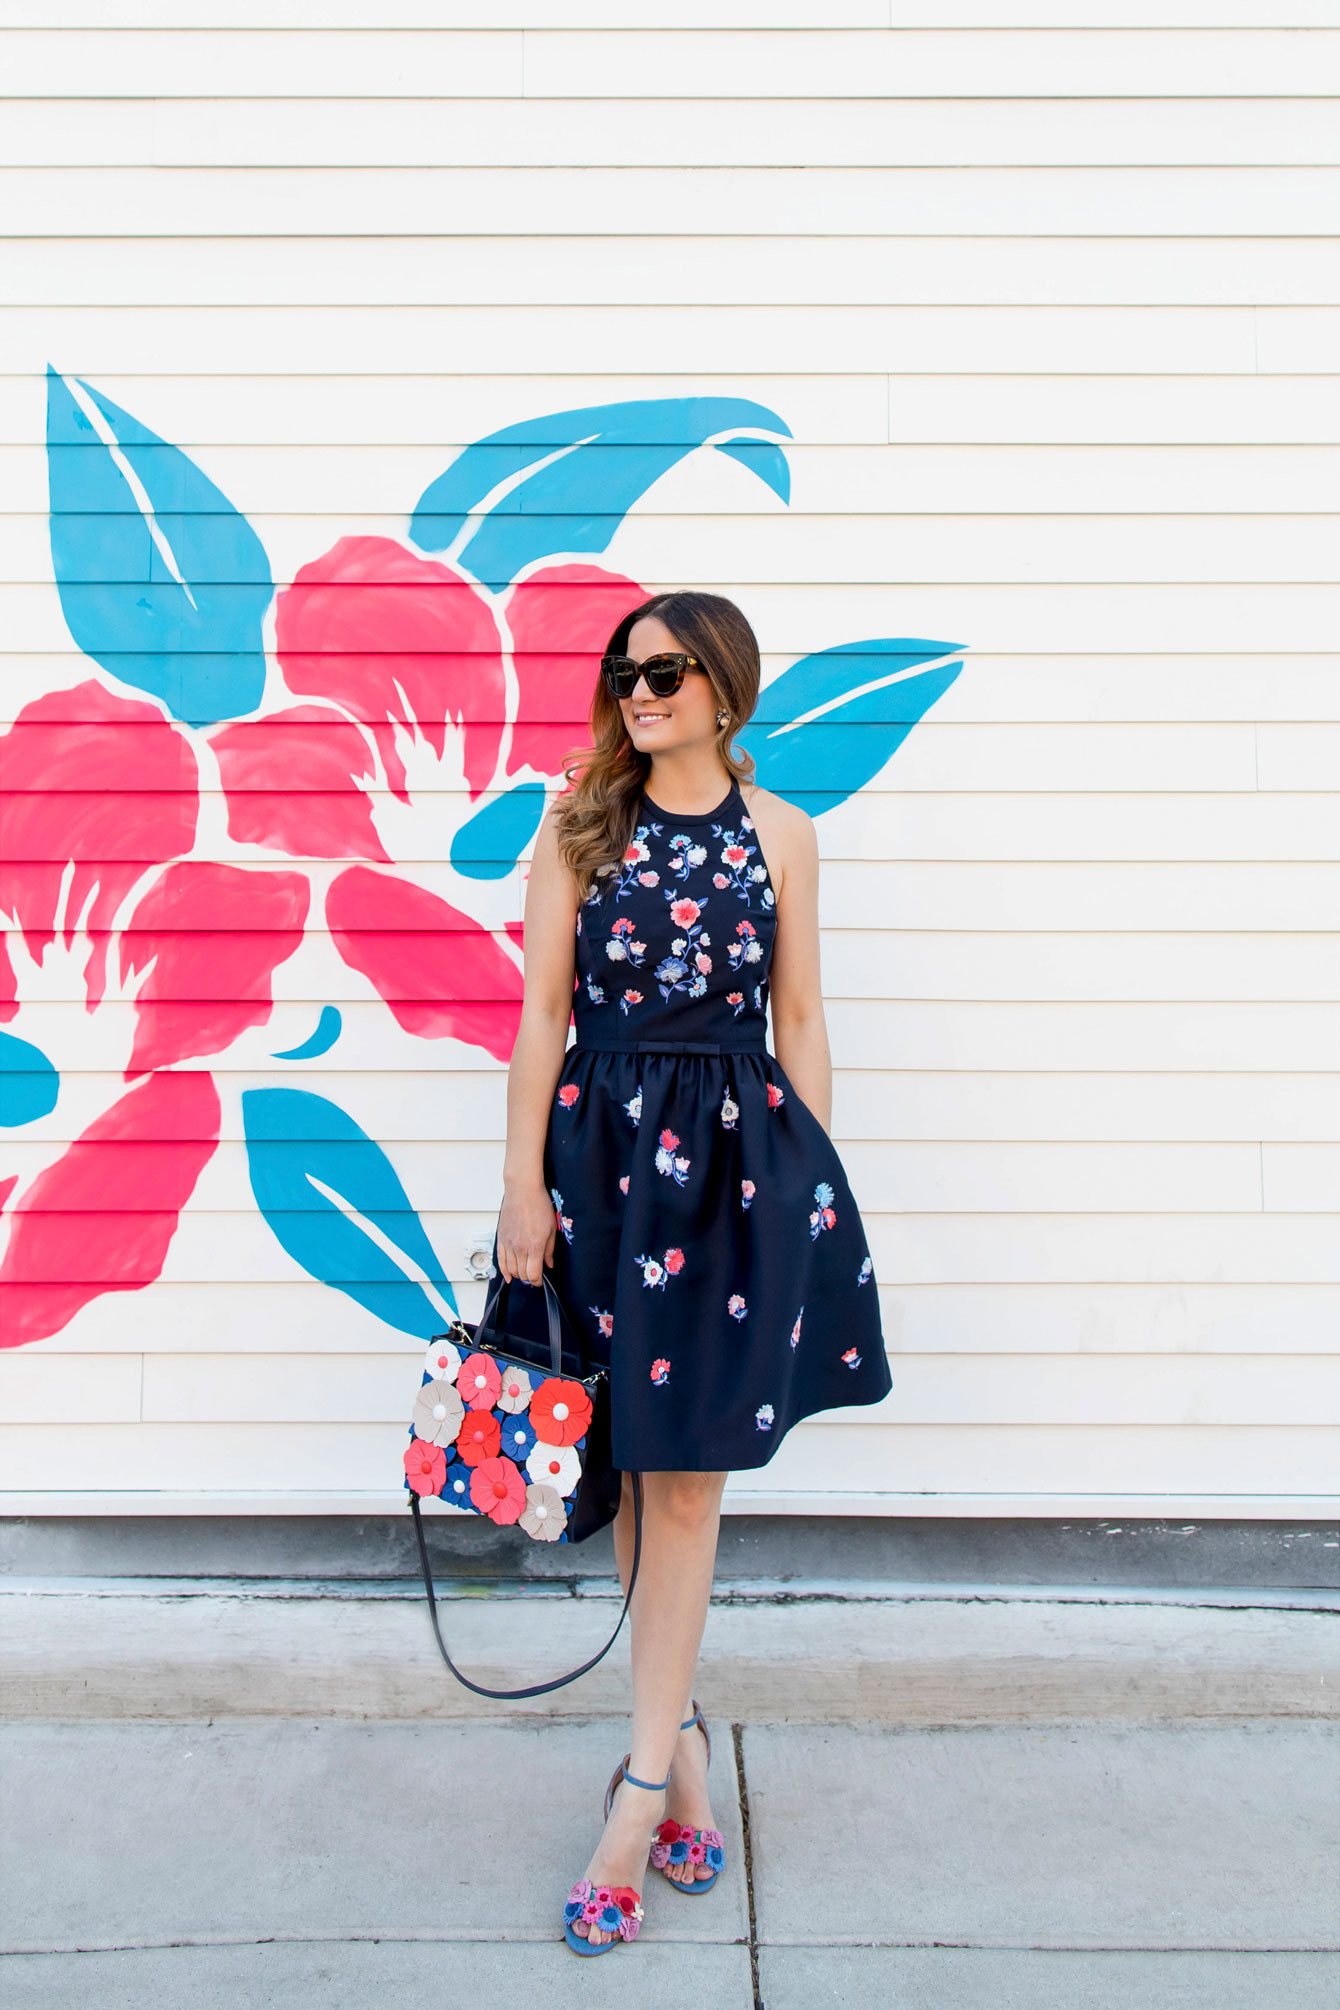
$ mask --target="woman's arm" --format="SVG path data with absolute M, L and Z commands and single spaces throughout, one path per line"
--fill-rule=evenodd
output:
M 560 858 L 550 815 L 546 815 L 538 835 L 527 888 L 524 919 L 525 981 L 522 1015 L 508 1075 L 504 1194 L 498 1229 L 498 1260 L 503 1276 L 540 1284 L 544 1265 L 551 1263 L 557 1223 L 544 1178 L 544 1148 L 550 1107 L 562 1067 L 571 1012 L 575 965 L 576 888 L 571 874 Z
M 759 835 L 776 896 L 778 921 L 771 971 L 770 999 L 774 1050 L 782 1068 L 803 1101 L 827 1131 L 831 1126 L 831 1061 L 822 998 L 818 912 L 819 849 L 812 820 L 800 809 L 763 790 L 751 791 L 750 812 Z

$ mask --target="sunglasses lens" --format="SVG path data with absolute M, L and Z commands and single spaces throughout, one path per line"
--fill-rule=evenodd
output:
M 611 694 L 618 698 L 625 698 L 632 695 L 639 673 L 639 667 L 633 660 L 626 657 L 607 657 L 602 660 L 602 676 Z

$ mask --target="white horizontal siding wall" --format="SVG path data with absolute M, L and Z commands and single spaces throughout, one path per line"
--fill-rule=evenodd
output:
M 35 696 L 96 674 L 65 628 L 47 544 L 43 369 L 81 377 L 194 458 L 258 529 L 280 584 L 346 534 L 404 539 L 412 501 L 471 439 L 537 414 L 627 398 L 740 395 L 780 412 L 794 432 L 790 507 L 721 455 L 694 454 L 646 493 L 599 562 L 654 587 L 702 583 L 737 595 L 759 630 L 769 679 L 802 653 L 868 635 L 943 636 L 968 647 L 962 675 L 865 790 L 822 818 L 824 966 L 837 1071 L 834 1128 L 871 1232 L 895 1387 L 885 1407 L 808 1422 L 727 1497 L 738 1508 L 900 1513 L 1309 1515 L 1336 1491 L 1340 1301 L 1340 705 L 1336 526 L 1340 511 L 1340 30 L 1328 0 L 710 0 L 0 0 L 0 496 L 5 722 Z M 386 1146 L 468 1313 L 467 1247 L 488 1227 L 500 1177 L 504 1071 L 476 1047 L 406 1035 L 321 932 L 319 904 L 303 950 L 275 971 L 273 1015 L 214 1061 L 224 1126 L 155 1286 L 96 1299 L 54 1336 L 0 1355 L 0 1477 L 11 1512 L 392 1507 L 419 1345 L 300 1271 L 253 1207 L 238 1116 L 240 1089 L 283 1082 L 335 1099 Z M 85 1013 L 76 954 L 55 947 L 37 970 L 16 947 L 24 1008 L 7 1028 L 71 1059 L 53 1114 L 5 1135 L 0 1173 L 25 1185 L 123 1091 L 133 993 Z M 411 817 L 377 786 L 374 812 L 404 875 L 452 897 L 445 852 L 464 811 L 458 776 L 423 763 Z M 343 1037 L 323 1060 L 278 1062 L 334 1002 Z M 488 892 L 490 926 L 520 914 L 520 872 Z M 201 833 L 224 830 L 225 805 L 206 779 Z

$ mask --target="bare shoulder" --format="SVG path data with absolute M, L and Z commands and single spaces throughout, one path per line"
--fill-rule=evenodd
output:
M 742 794 L 755 825 L 765 854 L 773 868 L 798 867 L 817 858 L 817 838 L 813 821 L 804 810 L 771 791 L 746 783 L 742 788 Z

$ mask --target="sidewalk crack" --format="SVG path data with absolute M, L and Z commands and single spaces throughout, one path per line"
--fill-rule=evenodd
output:
M 743 1726 L 735 1722 L 732 1726 L 732 1737 L 739 1787 L 739 1798 L 742 1828 L 744 1865 L 748 1910 L 750 1967 L 754 2010 L 765 2010 L 759 1983 L 758 1939 L 754 1884 L 751 1812 L 743 1749 Z

